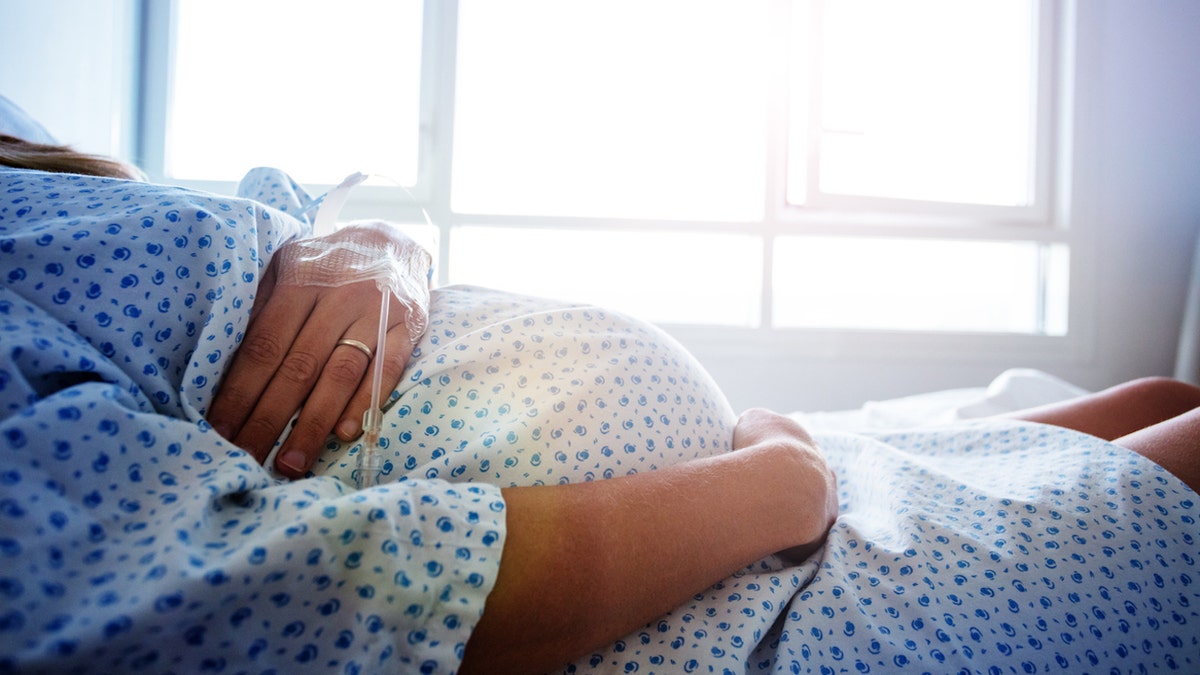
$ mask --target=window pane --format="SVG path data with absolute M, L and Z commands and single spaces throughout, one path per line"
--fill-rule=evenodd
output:
M 348 0 L 332 5 L 320 0 L 179 0 L 176 51 L 168 129 L 166 174 L 177 178 L 236 180 L 253 166 L 277 166 L 303 183 L 336 183 L 355 171 L 386 175 L 407 186 L 415 182 L 417 164 L 422 7 L 420 0 Z
M 824 0 L 822 21 L 821 118 L 819 190 L 825 193 L 994 205 L 1029 205 L 1032 201 L 1035 138 L 1037 65 L 1037 14 L 1035 1 L 1002 0 Z M 788 198 L 799 204 L 803 198 L 803 185 L 791 185 Z M 805 130 L 803 117 L 795 117 L 794 128 Z M 793 151 L 791 162 L 804 162 L 804 156 Z
M 1068 331 L 1069 308 L 1068 304 L 1070 279 L 1069 271 L 1070 249 L 1067 245 L 1044 246 L 1045 262 L 1045 296 L 1046 300 L 1045 315 L 1045 333 L 1051 335 L 1066 335 Z
M 763 246 L 758 238 L 746 235 L 663 232 L 619 232 L 479 227 L 460 227 L 452 230 L 450 281 L 457 284 L 475 284 L 527 294 L 595 304 L 620 310 L 650 321 L 666 323 L 689 323 L 752 327 L 759 325 Z
M 760 218 L 764 196 L 766 100 L 766 0 L 698 4 L 688 0 L 606 0 L 563 2 L 556 0 L 460 1 L 452 208 L 458 212 L 508 214 L 722 220 L 747 220 Z
M 838 237 L 782 237 L 776 240 L 774 316 L 779 327 L 824 327 L 874 329 L 1065 334 L 1065 283 L 1043 284 L 1043 280 L 1065 279 L 1065 246 L 1015 242 L 878 239 Z

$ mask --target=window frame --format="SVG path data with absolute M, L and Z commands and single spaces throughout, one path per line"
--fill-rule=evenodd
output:
M 839 213 L 885 214 L 903 226 L 911 218 L 954 227 L 969 227 L 981 224 L 1009 227 L 1016 225 L 1052 227 L 1054 144 L 1057 129 L 1055 92 L 1060 54 L 1056 45 L 1063 30 L 1060 3 L 1055 0 L 1035 0 L 1035 91 L 1033 162 L 1030 191 L 1033 196 L 1032 204 L 1016 206 L 958 203 L 942 201 L 847 195 L 825 192 L 820 189 L 821 138 L 825 130 L 822 125 L 821 72 L 822 33 L 820 24 L 824 6 L 830 0 L 803 0 L 811 6 L 808 22 L 808 79 L 811 90 L 818 91 L 808 101 L 807 128 L 803 130 L 806 137 L 807 163 L 805 170 L 806 205 L 792 205 L 785 199 L 773 201 L 776 211 L 772 216 L 782 222 L 805 223 L 828 216 L 837 219 Z M 788 12 L 778 21 L 781 26 L 790 25 L 792 13 Z M 785 119 L 779 132 L 787 139 L 791 132 Z M 786 194 L 786 172 L 780 178 Z M 862 219 L 870 227 L 873 219 L 868 215 Z M 787 159 L 785 154 L 782 160 L 785 172 Z
M 1071 225 L 1071 141 L 1075 0 L 1039 0 L 1034 204 L 1027 207 L 998 207 L 808 193 L 814 198 L 803 207 L 786 203 L 787 142 L 767 143 L 763 219 L 752 222 L 713 222 L 471 214 L 453 212 L 450 207 L 458 9 L 458 0 L 424 0 L 419 151 L 416 184 L 409 189 L 412 198 L 400 198 L 394 188 L 360 185 L 342 211 L 345 218 L 388 217 L 399 222 L 423 223 L 427 215 L 438 231 L 437 285 L 449 283 L 454 233 L 461 225 L 536 228 L 730 232 L 758 236 L 762 242 L 760 326 L 752 328 L 691 324 L 663 325 L 686 345 L 717 357 L 746 355 L 750 350 L 783 358 L 883 356 L 924 359 L 1009 360 L 1086 359 L 1090 354 L 1093 322 L 1089 239 Z M 829 328 L 782 328 L 773 326 L 773 241 L 781 235 L 924 238 L 1017 241 L 1066 245 L 1070 251 L 1068 327 L 1065 335 Z M 163 176 L 176 0 L 142 3 L 140 38 L 142 55 L 135 156 L 153 178 L 218 192 L 231 192 L 233 181 L 179 181 Z M 788 84 L 788 47 L 792 0 L 770 0 L 768 38 L 772 44 L 771 80 Z M 769 138 L 787 139 L 787 86 L 771 88 L 766 129 Z M 817 120 L 811 115 L 807 134 L 813 134 Z M 315 193 L 332 186 L 312 185 Z M 809 0 L 819 9 L 824 0 Z

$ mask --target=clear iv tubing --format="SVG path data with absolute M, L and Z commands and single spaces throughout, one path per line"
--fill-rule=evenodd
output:
M 376 286 L 380 290 L 381 300 L 376 350 L 374 357 L 370 406 L 365 412 L 363 418 L 363 440 L 357 458 L 354 475 L 357 487 L 361 489 L 377 485 L 383 470 L 383 463 L 380 441 L 382 422 L 382 388 L 390 301 L 393 292 L 402 297 L 400 282 L 392 279 L 397 288 L 393 288 L 387 283 L 390 277 L 376 278 Z M 347 177 L 342 183 L 316 199 L 302 213 L 317 209 L 313 224 L 315 230 L 331 229 L 339 212 L 351 189 L 368 178 L 367 174 L 357 172 Z M 400 182 L 389 179 L 402 189 L 408 192 Z M 429 224 L 429 215 L 422 210 Z
M 374 360 L 370 407 L 364 412 L 363 423 L 364 432 L 362 447 L 358 455 L 356 471 L 356 482 L 359 490 L 376 485 L 383 468 L 379 443 L 382 423 L 381 396 L 386 339 L 391 290 L 382 280 L 377 280 L 377 285 L 381 293 L 381 298 L 377 344 Z

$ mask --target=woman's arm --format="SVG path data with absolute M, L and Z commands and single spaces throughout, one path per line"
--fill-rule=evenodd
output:
M 508 532 L 496 585 L 488 597 L 483 617 L 468 643 L 462 672 L 527 673 L 550 670 L 616 639 L 672 609 L 691 596 L 757 559 L 787 549 L 806 555 L 818 549 L 837 512 L 835 480 L 810 437 L 792 419 L 756 409 L 743 415 L 734 434 L 734 452 L 652 472 L 590 483 L 506 489 Z

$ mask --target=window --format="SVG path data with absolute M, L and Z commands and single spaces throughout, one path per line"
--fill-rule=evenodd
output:
M 705 3 L 677 0 L 350 1 L 336 5 L 287 1 L 176 0 L 173 19 L 173 63 L 159 85 L 166 131 L 146 144 L 165 148 L 160 171 L 170 178 L 233 181 L 254 164 L 279 165 L 305 184 L 332 184 L 353 171 L 377 172 L 407 187 L 363 186 L 363 213 L 420 225 L 426 212 L 436 227 L 440 283 L 476 283 L 615 306 L 659 322 L 742 331 L 853 331 L 1060 336 L 1068 334 L 1070 234 L 1055 222 L 1052 180 L 1057 4 L 1035 0 L 733 0 Z
M 794 70 L 789 125 L 797 140 L 788 149 L 788 202 L 838 203 L 833 197 L 886 198 L 947 203 L 1016 207 L 1033 206 L 1045 186 L 1035 185 L 1037 136 L 1038 82 L 1037 3 L 1006 0 L 916 0 L 900 3 L 877 0 L 833 0 L 822 3 L 816 16 L 804 13 L 793 23 L 792 44 L 806 46 L 792 51 Z
M 1067 246 L 1024 241 L 971 241 L 879 237 L 785 236 L 777 239 L 775 273 L 774 315 L 777 326 L 816 328 L 834 326 L 861 329 L 936 331 L 952 326 L 959 331 L 1061 335 L 1066 332 L 1063 308 L 1046 307 L 1041 304 L 1066 295 Z
M 766 125 L 767 55 L 762 36 L 766 24 L 766 2 L 693 3 L 686 0 L 624 0 L 589 4 L 541 0 L 488 1 L 460 0 L 451 206 L 457 212 L 660 220 L 753 221 L 763 218 Z
M 416 182 L 422 25 L 422 4 L 415 0 L 355 0 L 339 3 L 335 12 L 322 0 L 288 0 L 284 2 L 244 2 L 240 0 L 181 0 L 175 4 L 174 66 L 167 117 L 167 136 L 164 173 L 179 179 L 236 180 L 254 166 L 278 166 L 302 183 L 337 183 L 356 170 L 383 175 L 407 185 Z

